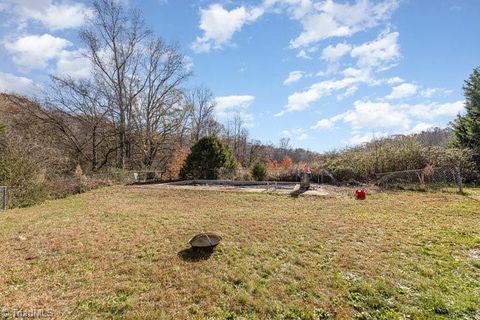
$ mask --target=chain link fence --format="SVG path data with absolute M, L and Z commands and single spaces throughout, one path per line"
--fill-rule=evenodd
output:
M 463 169 L 459 167 L 434 167 L 428 166 L 422 169 L 391 172 L 377 174 L 377 179 L 375 183 L 379 187 L 387 189 L 398 189 L 419 190 L 423 191 L 428 190 L 450 189 L 455 188 L 458 192 L 463 193 L 464 183 L 474 173 L 469 170 Z
M 421 191 L 432 190 L 457 191 L 463 193 L 465 185 L 468 185 L 475 181 L 478 181 L 479 176 L 478 171 L 473 168 L 466 168 L 458 166 L 436 167 L 428 166 L 421 169 L 376 173 L 367 177 L 356 174 L 354 170 L 350 168 L 344 168 L 332 172 L 325 169 L 313 169 L 312 174 L 311 181 L 321 184 L 328 184 L 340 186 L 349 185 L 375 185 L 383 189 L 392 189 L 417 190 Z
M 6 210 L 8 206 L 8 188 L 5 186 L 0 186 L 0 210 Z

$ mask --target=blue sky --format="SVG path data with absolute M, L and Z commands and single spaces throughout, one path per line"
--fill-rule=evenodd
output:
M 121 0 L 127 6 L 140 8 L 144 13 L 147 24 L 166 41 L 177 41 L 195 73 L 186 86 L 206 85 L 216 95 L 218 119 L 224 123 L 236 113 L 243 117 L 253 139 L 276 143 L 283 137 L 290 137 L 292 145 L 318 151 L 324 151 L 367 141 L 373 137 L 416 132 L 436 126 L 445 127 L 463 108 L 462 84 L 473 68 L 480 65 L 480 43 L 478 33 L 480 29 L 480 0 L 269 0 L 243 1 Z M 85 23 L 84 14 L 88 14 L 88 2 L 60 0 L 0 0 L 0 90 L 34 94 L 48 82 L 48 74 L 70 74 L 81 77 L 86 75 L 85 63 L 79 58 L 82 48 L 77 36 L 78 29 Z

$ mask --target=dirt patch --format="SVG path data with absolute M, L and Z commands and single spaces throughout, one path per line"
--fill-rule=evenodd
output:
M 287 194 L 294 196 L 328 196 L 330 193 L 322 185 L 312 185 L 309 190 L 300 190 L 300 184 L 285 182 L 268 182 L 262 183 L 234 181 L 183 181 L 181 182 L 141 185 L 135 187 L 148 188 L 161 188 L 187 190 L 199 190 L 216 191 L 237 192 L 260 193 Z
M 289 195 L 293 197 L 311 196 L 324 197 L 328 196 L 332 197 L 349 198 L 354 197 L 355 191 L 359 187 L 349 186 L 337 186 L 322 184 L 318 184 L 312 183 L 309 190 L 300 190 L 300 184 L 293 182 L 283 182 L 267 181 L 263 182 L 247 181 L 213 180 L 189 180 L 187 181 L 180 181 L 167 183 L 163 183 L 139 185 L 135 185 L 135 187 L 144 188 L 151 188 L 156 189 L 158 188 L 184 190 L 200 190 L 213 191 L 236 192 L 259 193 L 282 194 Z M 370 186 L 366 188 L 367 196 L 381 191 L 377 186 Z

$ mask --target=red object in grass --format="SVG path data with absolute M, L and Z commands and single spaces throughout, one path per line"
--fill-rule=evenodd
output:
M 357 189 L 355 192 L 356 199 L 361 200 L 365 200 L 366 198 L 366 191 L 363 189 Z

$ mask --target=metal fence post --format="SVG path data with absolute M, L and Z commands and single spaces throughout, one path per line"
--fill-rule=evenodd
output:
M 2 196 L 1 210 L 6 210 L 7 208 L 8 198 L 7 187 L 5 186 L 0 186 L 0 192 Z
M 456 179 L 459 190 L 460 193 L 463 194 L 463 184 L 462 180 L 461 171 L 460 167 L 456 167 L 455 170 L 456 175 Z

